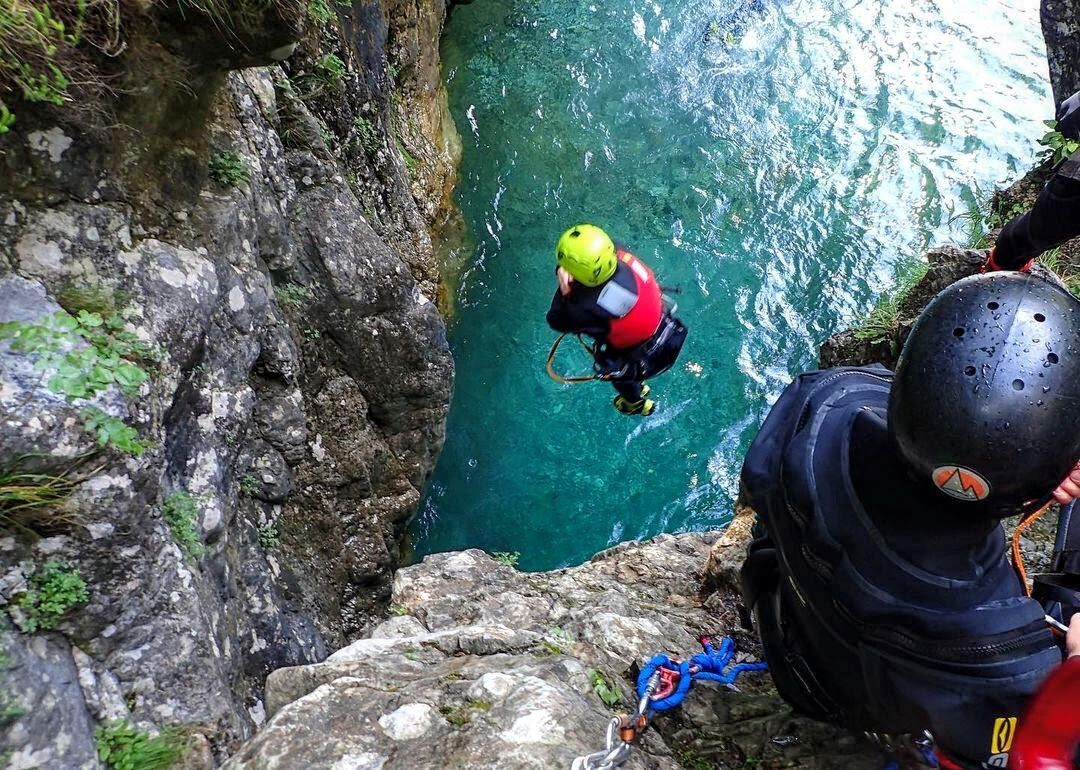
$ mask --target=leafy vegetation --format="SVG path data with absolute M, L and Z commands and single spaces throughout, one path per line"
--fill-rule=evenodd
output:
M 216 154 L 211 157 L 209 163 L 210 176 L 220 184 L 227 186 L 237 186 L 248 181 L 250 176 L 249 164 L 235 150 L 229 149 Z
M 12 616 L 15 623 L 26 633 L 52 629 L 64 614 L 74 607 L 85 603 L 89 600 L 85 582 L 77 570 L 71 568 L 63 561 L 52 559 L 38 566 L 28 580 L 27 590 L 14 603 L 19 611 Z
M 272 525 L 265 525 L 258 528 L 258 537 L 260 546 L 265 550 L 270 551 L 277 547 L 280 543 L 280 535 L 278 530 Z
M 337 90 L 341 88 L 344 76 L 347 70 L 345 63 L 340 57 L 333 53 L 327 53 L 316 62 L 314 77 L 320 89 L 329 88 Z
M 1039 140 L 1039 144 L 1047 148 L 1042 153 L 1042 158 L 1056 165 L 1070 156 L 1080 150 L 1080 141 L 1065 137 L 1058 129 L 1057 121 L 1049 120 L 1043 122 L 1050 130 Z
M 604 674 L 596 670 L 589 670 L 589 676 L 593 691 L 601 700 L 604 704 L 611 708 L 618 706 L 622 700 L 622 694 L 620 689 L 617 684 L 611 683 Z
M 379 143 L 379 135 L 375 126 L 370 120 L 363 116 L 357 116 L 354 121 L 355 140 L 363 150 L 369 154 L 373 153 L 378 149 Z
M 308 16 L 313 20 L 320 23 L 329 23 L 334 17 L 334 12 L 330 7 L 326 0 L 309 0 L 307 8 Z
M 205 551 L 200 534 L 198 522 L 198 499 L 184 491 L 175 491 L 165 499 L 161 509 L 162 515 L 170 529 L 173 539 L 188 559 L 195 560 L 204 555 Z
M 155 737 L 138 730 L 125 721 L 110 721 L 98 726 L 95 731 L 95 741 L 99 760 L 111 770 L 163 770 L 175 764 L 182 756 L 184 748 L 184 734 L 179 728 L 168 728 Z
M 124 328 L 126 322 L 119 313 L 104 317 L 98 313 L 81 309 L 75 316 L 61 310 L 40 323 L 9 322 L 0 324 L 0 340 L 11 340 L 11 350 L 38 356 L 34 366 L 45 373 L 52 372 L 46 384 L 52 392 L 65 396 L 69 401 L 92 398 L 115 384 L 128 396 L 136 395 L 149 376 L 141 364 L 157 360 L 156 352 Z M 135 429 L 95 408 L 88 408 L 81 411 L 85 429 L 94 435 L 99 445 L 138 455 L 146 448 L 138 439 Z
M 898 326 L 898 310 L 901 301 L 925 275 L 929 266 L 923 261 L 914 261 L 898 269 L 897 282 L 892 291 L 882 295 L 869 315 L 860 326 L 854 330 L 855 337 L 860 340 L 874 342 L 884 340 L 891 336 Z
M 520 552 L 495 552 L 490 555 L 496 562 L 502 565 L 516 568 L 520 558 Z
M 8 132 L 16 119 L 3 98 L 5 92 L 13 92 L 26 101 L 63 105 L 68 99 L 68 89 L 72 81 L 65 55 L 81 41 L 89 0 L 58 2 L 27 2 L 23 0 L 3 0 L 0 4 L 0 133 Z M 115 2 L 105 2 L 104 6 L 115 6 Z
M 274 286 L 274 293 L 278 303 L 284 306 L 296 308 L 302 306 L 306 300 L 311 299 L 312 295 L 310 288 L 294 283 L 287 283 Z
M 260 482 L 253 474 L 246 474 L 239 480 L 239 488 L 242 495 L 249 497 L 253 497 L 260 489 Z

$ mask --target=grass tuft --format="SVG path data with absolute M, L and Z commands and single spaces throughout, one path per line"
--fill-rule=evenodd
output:
M 179 761 L 183 755 L 185 738 L 183 731 L 177 728 L 167 728 L 155 737 L 135 728 L 126 721 L 117 720 L 100 724 L 95 730 L 95 741 L 99 760 L 110 770 L 165 770 Z

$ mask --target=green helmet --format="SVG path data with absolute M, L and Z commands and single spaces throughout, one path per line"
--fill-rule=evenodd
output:
M 595 287 L 609 280 L 616 271 L 616 248 L 610 237 L 601 228 L 587 224 L 581 224 L 571 228 L 562 235 L 557 245 L 556 256 L 558 266 L 562 267 L 577 281 L 586 286 Z

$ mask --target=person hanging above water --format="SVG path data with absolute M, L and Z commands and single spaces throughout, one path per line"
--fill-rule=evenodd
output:
M 758 521 L 741 574 L 747 625 L 755 622 L 777 690 L 797 710 L 813 718 L 878 735 L 886 747 L 907 747 L 903 766 L 958 768 L 1006 767 L 1017 721 L 1041 681 L 1062 662 L 1062 648 L 1045 621 L 1047 610 L 1031 597 L 1008 561 L 1001 519 L 1040 511 L 1053 495 L 1069 498 L 1061 483 L 1080 455 L 1080 302 L 1059 285 L 1029 274 L 992 272 L 966 278 L 941 291 L 918 319 L 904 347 L 895 374 L 881 366 L 839 368 L 803 374 L 788 386 L 771 410 L 745 458 L 741 481 Z M 1066 623 L 1080 606 L 1080 592 L 1061 590 L 1052 607 Z M 1058 543 L 1075 542 L 1080 535 L 1072 527 Z M 929 730 L 937 749 L 919 736 Z M 1077 587 L 1077 574 L 1063 582 Z
M 558 286 L 547 314 L 548 326 L 563 334 L 587 335 L 595 341 L 588 351 L 593 356 L 596 375 L 585 378 L 558 378 L 564 381 L 599 379 L 611 382 L 618 393 L 614 400 L 614 407 L 623 414 L 647 416 L 653 413 L 656 403 L 647 397 L 650 391 L 645 381 L 670 369 L 676 361 L 686 337 L 687 330 L 665 303 L 662 290 L 650 268 L 625 248 L 616 245 L 604 230 L 588 223 L 569 228 L 559 239 L 556 249 L 556 275 Z M 550 373 L 554 376 L 551 363 L 558 345 L 557 341 L 548 359 Z

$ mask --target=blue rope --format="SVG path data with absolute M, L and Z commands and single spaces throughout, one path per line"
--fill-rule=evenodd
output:
M 764 662 L 736 664 L 728 667 L 736 652 L 735 642 L 731 637 L 724 637 L 718 648 L 714 648 L 709 640 L 701 639 L 704 652 L 692 656 L 689 661 L 675 661 L 663 654 L 654 655 L 641 670 L 637 682 L 638 698 L 644 695 L 649 681 L 660 668 L 677 674 L 678 682 L 675 691 L 666 697 L 650 701 L 649 708 L 653 711 L 666 711 L 681 705 L 694 681 L 712 681 L 731 686 L 742 673 L 765 670 L 769 667 Z

